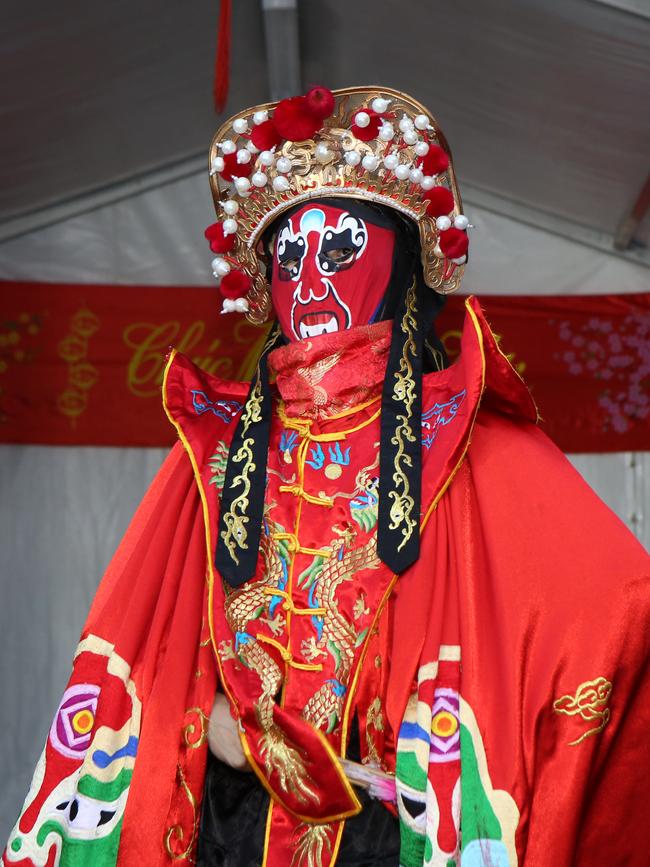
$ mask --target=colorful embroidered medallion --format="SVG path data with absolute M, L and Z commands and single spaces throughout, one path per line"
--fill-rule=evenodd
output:
M 22 813 L 10 836 L 3 862 L 9 865 L 15 862 L 36 867 L 74 867 L 90 864 L 97 867 L 112 867 L 116 862 L 122 821 L 137 749 L 140 725 L 140 706 L 127 664 L 114 652 L 111 644 L 91 634 L 83 640 L 77 649 L 73 674 L 53 721 L 46 746 L 38 763 Z
M 509 867 L 517 864 L 514 837 L 519 818 L 518 810 L 512 797 L 506 792 L 493 790 L 481 735 L 472 710 L 459 694 L 460 668 L 460 647 L 441 646 L 438 661 L 421 666 L 418 673 L 418 692 L 411 696 L 399 734 L 396 767 L 396 778 L 401 839 L 400 863 L 401 867 Z

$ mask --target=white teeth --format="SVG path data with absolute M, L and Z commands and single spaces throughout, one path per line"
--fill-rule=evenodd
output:
M 307 325 L 301 321 L 299 327 L 301 338 L 311 337 L 315 337 L 325 333 L 330 333 L 338 331 L 338 325 L 336 317 L 332 317 L 327 323 L 321 323 L 314 325 Z

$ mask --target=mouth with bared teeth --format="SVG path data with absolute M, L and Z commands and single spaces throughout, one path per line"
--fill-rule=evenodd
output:
M 331 282 L 326 279 L 325 283 L 327 290 L 322 297 L 315 297 L 311 291 L 307 300 L 303 300 L 300 294 L 300 286 L 294 295 L 294 300 L 291 317 L 294 334 L 299 339 L 316 337 L 323 334 L 337 332 L 350 327 L 351 317 L 349 309 L 340 299 Z

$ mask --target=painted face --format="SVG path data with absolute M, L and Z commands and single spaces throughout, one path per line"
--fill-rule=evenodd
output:
M 395 230 L 370 221 L 377 216 L 369 207 L 356 203 L 350 210 L 313 202 L 304 206 L 282 221 L 276 235 L 271 289 L 275 311 L 285 336 L 291 340 L 303 339 L 372 322 L 380 307 L 390 280 L 395 242 Z

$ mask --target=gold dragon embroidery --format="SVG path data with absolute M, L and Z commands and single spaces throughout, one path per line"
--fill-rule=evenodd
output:
M 285 792 L 289 792 L 301 803 L 317 799 L 317 795 L 309 785 L 304 761 L 298 750 L 287 742 L 274 720 L 275 698 L 282 684 L 283 673 L 280 667 L 249 630 L 252 622 L 258 620 L 266 623 L 275 635 L 281 634 L 284 629 L 284 620 L 279 613 L 274 619 L 264 618 L 268 613 L 274 595 L 268 591 L 280 586 L 284 572 L 284 565 L 289 555 L 284 542 L 272 540 L 272 532 L 263 534 L 261 542 L 264 562 L 263 577 L 256 581 L 249 582 L 240 589 L 232 591 L 226 585 L 225 615 L 230 629 L 237 637 L 236 659 L 259 675 L 261 683 L 261 693 L 256 703 L 255 712 L 261 732 L 260 752 L 264 760 L 266 773 L 270 777 L 273 772 L 277 773 L 280 786 Z M 281 530 L 280 525 L 270 524 L 273 530 Z
M 308 590 L 314 585 L 314 606 L 325 609 L 319 638 L 303 644 L 303 654 L 310 661 L 327 652 L 334 658 L 335 676 L 324 683 L 308 701 L 303 711 L 303 717 L 317 727 L 331 733 L 338 723 L 354 660 L 355 649 L 365 636 L 365 631 L 358 635 L 353 624 L 348 622 L 339 609 L 336 595 L 341 584 L 352 579 L 359 570 L 379 567 L 375 535 L 364 545 L 353 550 L 349 547 L 354 539 L 354 533 L 347 529 L 331 546 L 332 555 L 324 562 L 322 558 L 315 557 L 311 566 L 300 575 L 298 585 Z

